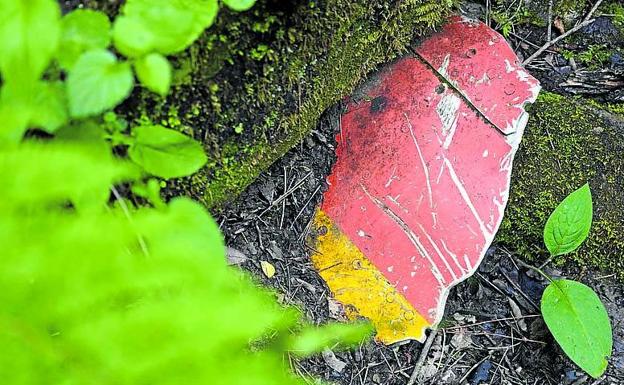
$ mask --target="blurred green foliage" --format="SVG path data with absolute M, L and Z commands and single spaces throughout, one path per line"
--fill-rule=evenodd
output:
M 189 198 L 176 198 L 166 203 L 160 198 L 161 179 L 190 175 L 206 163 L 201 144 L 181 133 L 158 126 L 131 127 L 110 111 L 130 94 L 134 85 L 133 66 L 145 86 L 164 95 L 168 89 L 166 55 L 184 49 L 215 19 L 217 0 L 127 1 L 121 13 L 126 27 L 142 33 L 130 42 L 110 31 L 119 29 L 119 18 L 110 24 L 104 14 L 80 9 L 62 17 L 55 0 L 0 0 L 0 117 L 3 123 L 0 127 L 0 243 L 2 250 L 0 265 L 0 378 L 3 384 L 212 384 L 299 384 L 305 381 L 292 375 L 284 355 L 306 356 L 328 347 L 341 347 L 360 342 L 371 334 L 370 325 L 330 325 L 319 328 L 307 325 L 298 309 L 280 307 L 272 293 L 259 287 L 245 274 L 226 265 L 224 243 L 218 227 L 205 209 Z M 107 48 L 112 35 L 119 53 L 125 50 L 131 59 L 120 58 Z M 229 1 L 231 8 L 248 7 L 250 2 Z

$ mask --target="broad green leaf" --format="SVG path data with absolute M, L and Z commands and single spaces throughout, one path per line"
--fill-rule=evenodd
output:
M 593 377 L 597 378 L 603 374 L 607 365 L 607 358 L 611 355 L 612 345 L 612 330 L 608 315 L 601 301 L 592 289 L 578 282 L 567 280 L 555 280 L 547 287 L 543 294 L 541 304 L 541 310 L 545 321 L 552 334 L 564 351 L 576 364 Z
M 218 0 L 173 0 L 178 2 L 182 6 L 191 10 L 196 14 L 200 23 L 204 29 L 210 27 L 215 20 L 218 13 L 219 7 Z
M 140 81 L 144 86 L 152 91 L 164 96 L 168 93 L 171 84 L 172 70 L 171 65 L 165 57 L 156 53 L 149 54 L 139 59 L 135 62 L 135 68 L 137 76 Z
M 153 52 L 168 55 L 182 51 L 198 38 L 201 34 L 213 21 L 218 8 L 216 0 L 128 0 L 122 10 L 122 15 L 116 19 L 113 29 L 113 37 L 116 48 L 126 56 L 135 57 L 140 57 Z
M 293 353 L 299 356 L 308 356 L 321 351 L 325 348 L 330 348 L 334 349 L 337 347 L 343 349 L 356 345 L 364 341 L 372 335 L 373 329 L 370 323 L 343 324 L 333 323 L 320 327 L 308 327 L 292 338 L 288 348 Z
M 22 83 L 12 82 L 3 85 L 0 89 L 0 120 L 2 123 L 0 126 L 0 148 L 13 146 L 17 144 L 22 140 L 23 136 L 29 127 L 33 113 L 33 99 L 37 92 L 39 85 L 38 81 Z
M 78 118 L 85 117 L 101 113 L 116 106 L 128 97 L 134 84 L 134 80 L 130 64 L 126 62 L 118 62 L 113 54 L 105 50 L 91 50 L 82 55 L 69 74 L 67 81 L 67 88 L 71 116 Z
M 17 83 L 9 83 L 0 89 L 0 119 L 3 123 L 0 131 L 1 141 L 6 141 L 16 143 L 20 141 L 27 129 L 36 128 L 52 133 L 67 122 L 68 116 L 66 94 L 64 83 L 59 81 L 54 82 L 36 81 L 35 82 L 18 85 Z
M 110 33 L 111 25 L 107 15 L 98 11 L 86 9 L 77 9 L 64 16 L 62 20 L 62 30 L 59 50 L 57 54 L 57 58 L 62 68 L 70 70 L 82 53 L 94 49 L 104 49 L 109 46 L 111 39 Z
M 61 144 L 76 146 L 88 152 L 92 156 L 100 159 L 109 160 L 112 149 L 110 142 L 105 139 L 105 131 L 103 126 L 92 119 L 86 119 L 75 121 L 61 128 L 55 134 L 55 142 Z M 110 196 L 110 184 L 102 184 L 84 192 L 75 192 L 70 195 L 70 199 L 77 211 L 84 213 L 87 212 L 99 211 L 105 206 Z
M 28 123 L 31 117 L 31 110 L 26 106 L 20 104 L 16 105 L 9 102 L 0 101 L 0 120 L 2 123 L 0 126 L 0 149 L 10 148 L 16 146 L 21 140 L 28 127 Z
M 245 11 L 249 9 L 255 4 L 256 0 L 223 0 L 224 4 L 230 8 L 231 9 L 237 11 Z
M 32 107 L 32 113 L 30 123 L 32 127 L 40 128 L 49 133 L 53 133 L 68 121 L 68 117 L 66 91 L 64 82 L 39 82 Z
M 0 0 L 0 69 L 4 82 L 26 83 L 38 80 L 44 72 L 57 49 L 60 33 L 60 10 L 57 2 L 53 0 Z
M 579 247 L 587 237 L 591 228 L 593 207 L 590 186 L 586 184 L 572 193 L 561 202 L 550 216 L 544 229 L 544 241 L 548 249 L 552 256 L 556 256 L 570 253 Z
M 116 49 L 125 56 L 132 57 L 141 57 L 155 50 L 155 41 L 158 37 L 138 18 L 134 18 L 122 15 L 116 18 L 113 27 L 113 39 Z
M 144 168 L 150 174 L 166 179 L 181 177 L 190 175 L 197 171 L 205 164 L 207 159 L 200 143 L 191 138 L 176 131 L 156 125 L 145 125 L 132 128 L 132 133 L 135 141 L 128 150 L 128 154 L 133 161 Z
M 55 140 L 58 142 L 78 145 L 82 148 L 88 149 L 88 151 L 104 158 L 105 158 L 111 153 L 112 149 L 111 143 L 105 139 L 106 132 L 103 125 L 92 119 L 82 119 L 84 120 L 73 121 L 69 124 L 62 127 L 55 133 Z
M 15 149 L 0 151 L 0 180 L 2 184 L 0 191 L 0 208 L 5 212 L 8 207 L 15 207 L 54 204 L 63 204 L 77 196 L 83 197 L 95 194 L 99 197 L 100 192 L 115 183 L 134 179 L 137 171 L 129 164 L 114 160 L 112 154 L 103 154 L 92 151 L 79 145 L 66 143 L 39 143 L 25 142 Z

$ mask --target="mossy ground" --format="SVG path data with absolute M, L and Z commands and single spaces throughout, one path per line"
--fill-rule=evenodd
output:
M 216 24 L 186 52 L 175 59 L 174 90 L 165 101 L 147 92 L 138 92 L 125 107 L 130 119 L 147 119 L 187 132 L 203 142 L 209 158 L 207 166 L 193 177 L 170 183 L 168 192 L 173 195 L 183 194 L 193 196 L 215 210 L 236 196 L 264 170 L 297 143 L 315 127 L 322 112 L 350 93 L 360 80 L 377 67 L 404 52 L 411 41 L 441 23 L 454 4 L 454 0 L 421 0 L 391 1 L 341 0 L 281 2 L 266 0 L 257 3 L 251 11 L 240 14 L 222 11 Z
M 594 221 L 589 238 L 579 250 L 570 256 L 562 257 L 558 261 L 574 260 L 583 266 L 596 267 L 624 278 L 624 196 L 621 192 L 624 188 L 624 115 L 617 114 L 623 107 L 615 105 L 604 107 L 597 104 L 544 92 L 530 109 L 531 117 L 514 166 L 510 198 L 504 221 L 496 239 L 528 259 L 547 258 L 547 252 L 542 240 L 543 228 L 549 215 L 563 198 L 586 182 L 590 182 L 594 203 Z

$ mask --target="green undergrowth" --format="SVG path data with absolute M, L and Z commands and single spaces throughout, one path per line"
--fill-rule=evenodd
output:
M 188 197 L 161 198 L 161 187 L 180 177 L 190 177 L 208 161 L 195 128 L 182 122 L 179 107 L 171 104 L 157 121 L 146 112 L 132 117 L 111 111 L 126 101 L 120 112 L 128 111 L 140 86 L 152 91 L 154 101 L 170 93 L 171 57 L 189 47 L 214 21 L 222 5 L 241 12 L 253 6 L 254 0 L 126 0 L 120 12 L 112 20 L 100 11 L 78 9 L 63 15 L 55 0 L 0 0 L 0 93 L 0 243 L 3 249 L 0 270 L 0 376 L 3 384 L 255 384 L 303 384 L 308 380 L 292 374 L 291 361 L 328 349 L 340 349 L 360 343 L 372 333 L 369 323 L 311 325 L 297 308 L 280 306 L 274 293 L 259 287 L 247 274 L 227 263 L 223 234 L 204 206 Z M 191 109 L 197 117 L 202 111 Z
M 170 183 L 168 193 L 173 195 L 182 193 L 198 198 L 209 208 L 217 209 L 236 196 L 266 168 L 290 149 L 315 127 L 322 112 L 350 93 L 362 78 L 378 66 L 404 52 L 414 37 L 422 35 L 441 23 L 453 6 L 454 1 L 413 0 L 397 2 L 331 0 L 327 1 L 293 2 L 276 6 L 274 2 L 259 2 L 253 10 L 235 17 L 224 13 L 215 26 L 187 51 L 174 60 L 173 93 L 164 101 L 149 93 L 139 93 L 124 111 L 129 119 L 143 118 L 159 122 L 171 120 L 183 130 L 192 129 L 195 138 L 202 139 L 208 158 L 207 166 L 192 178 Z
M 624 151 L 624 115 L 619 114 L 623 106 L 613 105 L 604 107 L 596 103 L 544 92 L 530 108 L 530 119 L 514 165 L 510 198 L 505 217 L 496 239 L 528 259 L 548 256 L 541 241 L 543 227 L 549 215 L 566 194 L 587 182 L 592 186 L 595 207 L 593 228 L 586 243 L 569 257 L 581 265 L 594 267 L 618 274 L 619 278 L 624 278 L 624 261 L 621 257 L 624 253 L 624 214 L 622 210 L 624 198 L 621 192 L 624 185 L 624 161 L 621 155 Z

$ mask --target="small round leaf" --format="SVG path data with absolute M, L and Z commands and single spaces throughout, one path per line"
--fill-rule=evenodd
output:
M 150 90 L 164 96 L 168 93 L 171 84 L 172 70 L 170 63 L 165 57 L 156 53 L 155 53 L 144 56 L 135 62 L 135 69 L 138 78 L 143 85 Z
M 98 11 L 86 9 L 77 9 L 64 16 L 62 20 L 62 30 L 60 46 L 57 55 L 58 63 L 65 69 L 71 69 L 82 53 L 94 49 L 103 49 L 107 48 L 111 41 L 110 32 L 111 24 L 106 14 Z
M 600 377 L 604 372 L 607 365 L 607 357 L 611 355 L 612 345 L 612 330 L 608 315 L 601 301 L 593 290 L 585 285 L 578 282 L 567 280 L 555 280 L 547 287 L 543 294 L 541 302 L 541 310 L 545 321 L 553 336 L 572 361 L 593 377 Z
M 116 106 L 128 97 L 133 87 L 134 80 L 130 64 L 126 62 L 118 62 L 113 54 L 105 50 L 93 50 L 87 52 L 80 57 L 69 74 L 67 81 L 67 89 L 71 116 L 77 118 L 85 117 L 101 113 Z
M 200 143 L 189 137 L 176 131 L 157 125 L 144 125 L 132 128 L 132 132 L 135 140 L 128 150 L 128 154 L 133 161 L 144 168 L 148 173 L 166 179 L 188 176 L 200 169 L 206 162 L 207 158 Z
M 552 257 L 569 253 L 577 249 L 587 237 L 591 228 L 593 207 L 590 186 L 586 184 L 572 193 L 561 202 L 550 216 L 544 228 L 544 241 Z
M 235 11 L 244 11 L 248 10 L 255 4 L 256 0 L 223 0 L 224 4 L 231 9 Z

